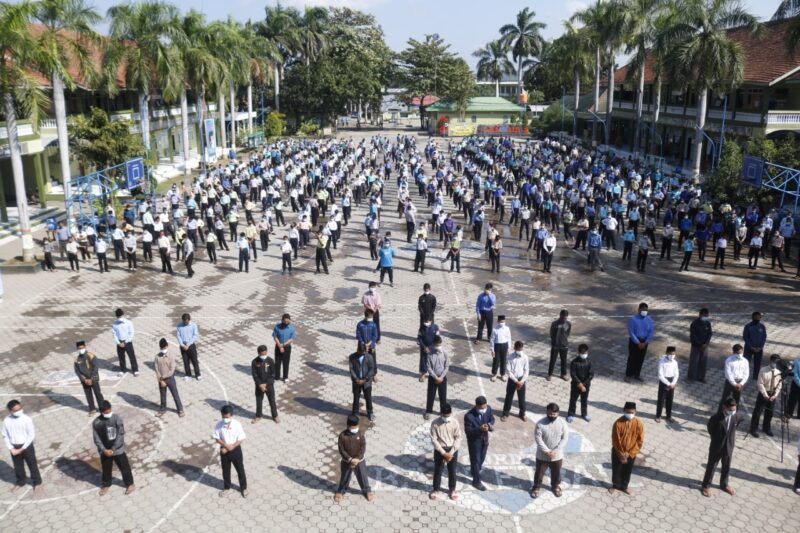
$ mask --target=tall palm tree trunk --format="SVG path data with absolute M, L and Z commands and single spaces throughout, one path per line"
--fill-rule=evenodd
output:
M 72 196 L 71 187 L 71 176 L 67 126 L 66 111 L 63 80 L 54 72 L 52 76 L 53 96 L 53 101 L 55 112 L 62 181 L 65 200 Z M 67 213 L 67 227 L 70 228 L 74 219 L 72 212 Z
M 247 101 L 248 123 L 248 130 L 251 134 L 253 130 L 253 120 L 252 116 L 253 106 L 252 81 L 247 84 Z
M 634 137 L 634 141 L 633 150 L 634 154 L 638 154 L 641 140 L 641 127 L 643 108 L 643 98 L 645 77 L 644 62 L 643 62 L 640 68 L 638 81 L 636 111 L 636 127 Z
M 522 73 L 522 59 L 521 55 L 518 59 L 518 66 L 517 70 L 518 80 L 518 102 L 516 103 L 519 103 L 519 96 L 520 98 L 523 92 Z
M 575 93 L 574 101 L 573 118 L 573 128 L 572 135 L 577 137 L 577 125 L 579 105 L 580 95 L 580 74 L 577 68 L 574 71 Z
M 275 109 L 278 113 L 280 110 L 280 69 L 277 63 L 275 67 L 274 80 L 274 89 L 275 105 Z
M 655 83 L 656 89 L 654 107 L 652 117 L 652 123 L 653 131 L 656 132 L 660 113 L 660 104 L 662 89 L 662 85 L 660 77 L 656 76 Z M 651 137 L 651 151 L 654 155 L 656 152 L 656 147 L 657 139 L 655 133 Z M 663 138 L 661 142 L 663 143 Z
M 3 99 L 12 170 L 18 214 L 23 253 L 23 262 L 32 262 L 34 258 L 34 246 L 31 229 L 21 153 L 18 134 L 16 114 L 12 95 L 7 93 L 3 95 Z
M 611 140 L 612 118 L 614 98 L 614 90 L 615 86 L 614 73 L 614 58 L 612 54 L 610 58 L 610 63 L 608 69 L 608 87 L 605 126 L 605 144 L 610 147 Z
M 139 91 L 138 97 L 139 99 L 139 107 L 140 121 L 142 132 L 142 137 L 144 146 L 148 159 L 152 158 L 151 161 L 157 164 L 157 155 L 149 153 L 151 149 L 150 142 L 150 131 L 149 108 L 149 95 L 143 91 Z
M 181 117 L 181 131 L 182 149 L 184 161 L 184 175 L 189 175 L 188 163 L 190 158 L 189 143 L 189 130 L 188 107 L 188 101 L 187 92 L 184 86 L 181 91 L 180 97 Z
M 218 98 L 218 108 L 220 120 L 220 135 L 221 145 L 223 152 L 223 157 L 227 157 L 227 135 L 225 119 L 226 115 L 225 106 L 225 99 L 224 92 L 220 86 Z
M 205 113 L 204 107 L 205 93 L 205 87 L 203 86 L 197 98 L 197 108 L 199 125 L 200 141 L 199 145 L 201 165 L 203 170 L 205 173 L 207 168 L 206 147 Z
M 236 150 L 236 114 L 237 116 L 235 101 L 235 92 L 234 83 L 232 80 L 229 82 L 230 102 L 231 128 L 231 138 L 230 142 L 232 151 L 235 152 Z
M 495 79 L 495 90 L 496 88 L 495 94 L 496 92 L 495 96 L 498 97 L 500 96 L 499 87 L 499 78 L 497 79 Z
M 697 103 L 696 114 L 696 124 L 700 127 L 696 129 L 695 136 L 695 149 L 693 161 L 693 176 L 696 176 L 700 174 L 701 166 L 703 155 L 703 141 L 704 139 L 702 129 L 704 128 L 705 124 L 707 108 L 708 90 L 704 88 L 700 92 Z
M 599 116 L 600 111 L 599 107 L 600 97 L 600 88 L 601 66 L 600 48 L 596 47 L 595 68 L 594 95 L 594 113 Z M 593 146 L 596 141 L 597 135 L 597 127 L 598 123 L 595 117 L 592 122 L 592 140 Z

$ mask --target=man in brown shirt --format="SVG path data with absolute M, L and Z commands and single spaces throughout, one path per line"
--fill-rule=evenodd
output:
M 168 342 L 165 338 L 161 338 L 159 342 L 160 351 L 156 356 L 154 362 L 154 371 L 159 385 L 160 397 L 160 408 L 156 416 L 161 417 L 166 410 L 166 394 L 168 388 L 175 402 L 179 417 L 182 417 L 186 415 L 179 395 L 174 374 L 177 367 L 177 361 L 174 354 L 168 350 Z
M 333 499 L 338 504 L 349 486 L 352 474 L 355 471 L 357 481 L 367 500 L 372 501 L 375 497 L 369 485 L 367 466 L 365 461 L 366 437 L 359 429 L 359 417 L 351 414 L 347 419 L 347 429 L 340 433 L 338 439 L 338 447 L 341 458 L 341 475 L 339 485 Z
M 626 402 L 624 406 L 624 415 L 614 422 L 612 429 L 612 487 L 607 490 L 613 497 L 618 489 L 628 495 L 632 495 L 632 491 L 628 488 L 636 456 L 639 452 L 643 444 L 644 434 L 644 425 L 636 416 L 636 402 Z

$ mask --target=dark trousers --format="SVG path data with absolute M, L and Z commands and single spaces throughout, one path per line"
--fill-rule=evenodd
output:
M 105 272 L 109 272 L 108 262 L 107 260 L 107 256 L 105 252 L 101 253 L 97 253 L 97 256 L 99 268 L 101 273 L 105 271 Z
M 433 378 L 429 377 L 427 381 L 427 392 L 426 413 L 433 413 L 433 406 L 435 397 L 438 391 L 440 411 L 446 402 L 447 404 L 447 378 L 442 379 L 442 383 L 437 384 Z
M 170 254 L 168 254 L 166 248 L 159 248 L 159 253 L 161 261 L 162 268 L 162 272 L 167 272 L 167 271 L 171 274 L 173 273 Z
M 257 384 L 255 388 L 256 406 L 256 417 L 261 418 L 263 414 L 263 399 L 266 394 L 269 404 L 272 418 L 275 419 L 278 415 L 274 387 L 275 386 L 267 385 L 266 391 L 262 391 L 260 387 Z
M 750 368 L 751 376 L 753 380 L 757 379 L 759 372 L 761 368 L 761 364 L 763 355 L 763 348 L 756 352 L 746 345 L 744 351 L 744 355 L 745 359 L 749 362 Z
M 110 487 L 112 483 L 112 470 L 113 464 L 116 464 L 122 475 L 125 486 L 128 487 L 134 484 L 134 481 L 131 469 L 126 453 L 120 454 L 109 457 L 102 455 L 100 456 L 102 469 L 102 487 Z
M 206 244 L 208 259 L 209 257 L 209 262 L 216 264 L 217 260 L 216 247 L 215 243 L 209 242 Z
M 221 455 L 221 460 L 223 475 L 223 485 L 226 490 L 231 488 L 231 464 L 235 468 L 239 482 L 239 486 L 242 491 L 247 490 L 247 484 L 246 475 L 243 462 L 243 455 L 241 447 L 240 445 L 233 450 Z
M 730 397 L 734 398 L 737 402 L 737 405 L 740 401 L 741 395 L 741 390 L 738 390 L 733 387 L 728 380 L 725 380 L 725 384 L 723 390 L 722 398 L 720 402 L 720 410 L 722 407 L 722 405 L 726 399 Z
M 134 349 L 132 342 L 127 342 L 124 347 L 116 346 L 119 365 L 122 372 L 127 371 L 126 362 L 126 353 L 130 360 L 132 373 L 138 372 L 138 365 Z
M 128 252 L 127 255 L 128 264 L 128 268 L 137 268 L 137 256 L 136 252 Z
M 673 405 L 674 389 L 667 389 L 663 382 L 659 381 L 657 400 L 656 417 L 661 418 L 662 409 L 666 407 L 666 417 L 671 419 L 672 405 Z
M 506 376 L 507 366 L 508 343 L 494 344 L 494 356 L 492 362 L 492 375 L 501 374 L 499 375 Z
M 644 272 L 646 268 L 648 252 L 649 251 L 640 249 L 637 256 L 637 271 Z
M 483 330 L 486 326 L 487 333 L 487 337 L 490 338 L 493 327 L 493 311 L 489 310 L 487 311 L 480 311 L 477 337 L 477 340 L 482 340 Z
M 239 263 L 238 261 L 239 268 L 239 272 L 242 272 L 243 268 L 245 272 L 249 272 L 249 263 L 250 259 L 248 250 L 239 250 Z
M 560 486 L 561 480 L 561 469 L 563 460 L 551 461 L 541 460 L 537 458 L 535 462 L 535 471 L 534 476 L 533 489 L 537 490 L 541 487 L 545 472 L 548 468 L 550 469 L 551 487 L 553 491 Z
M 727 449 L 724 445 L 721 450 L 713 449 L 709 446 L 709 451 L 707 465 L 702 485 L 703 488 L 707 488 L 712 484 L 714 472 L 718 463 L 721 461 L 721 468 L 720 487 L 724 488 L 728 486 L 728 481 L 732 455 L 727 453 Z
M 639 378 L 643 364 L 647 351 L 647 345 L 643 348 L 639 348 L 638 343 L 634 343 L 629 337 L 628 352 L 628 356 L 626 370 L 626 377 L 634 377 Z
M 698 346 L 692 345 L 690 351 L 690 356 L 688 372 L 688 379 L 694 381 L 705 381 L 708 356 L 708 349 Z
M 380 342 L 381 338 L 380 312 L 380 310 L 376 310 L 373 314 L 373 321 L 376 327 L 377 333 L 377 341 Z M 374 352 L 374 348 L 373 346 L 372 352 Z
M 438 492 L 441 488 L 442 471 L 444 466 L 444 456 L 438 452 L 434 450 L 434 471 L 433 490 Z M 448 479 L 448 487 L 450 492 L 456 491 L 456 472 L 458 460 L 458 451 L 455 451 L 451 460 L 447 463 Z M 445 452 L 450 453 L 452 447 L 443 447 Z
M 715 261 L 714 268 L 722 267 L 724 269 L 725 254 L 726 248 L 717 248 L 715 257 Z
M 524 417 L 526 412 L 525 396 L 526 390 L 526 383 L 519 389 L 516 388 L 516 383 L 511 380 L 508 380 L 506 388 L 506 393 L 504 402 L 502 416 L 508 416 L 512 406 L 515 391 L 518 400 L 519 414 L 520 417 Z
M 632 251 L 633 243 L 632 241 L 625 241 L 623 247 L 623 251 L 622 260 L 630 260 L 632 255 Z
M 185 375 L 191 377 L 191 366 L 193 366 L 196 379 L 201 376 L 196 346 L 193 342 L 186 350 L 181 347 L 181 353 L 184 365 L 184 369 Z
M 282 272 L 287 272 L 287 268 L 290 273 L 292 272 L 292 254 L 290 253 L 286 253 L 282 254 Z
M 417 250 L 415 255 L 414 264 L 414 272 L 420 271 L 420 272 L 424 273 L 426 252 L 425 250 Z
M 671 238 L 662 238 L 661 250 L 661 254 L 660 256 L 662 260 L 666 254 L 667 259 L 671 259 L 671 251 L 673 239 Z
M 560 356 L 561 370 L 561 375 L 563 376 L 567 374 L 567 368 L 566 364 L 568 351 L 568 348 L 561 348 L 551 347 L 550 358 L 548 369 L 548 376 L 552 376 L 555 366 L 556 361 Z
M 351 467 L 350 463 L 343 460 L 340 462 L 341 466 L 341 474 L 339 484 L 336 492 L 342 494 L 346 493 L 350 483 L 353 473 L 355 472 L 356 478 L 362 493 L 366 494 L 370 492 L 370 488 L 368 478 L 368 474 L 366 462 L 363 460 L 358 463 L 355 467 Z
M 38 467 L 36 459 L 34 444 L 32 442 L 23 452 L 12 457 L 12 462 L 14 467 L 16 484 L 18 486 L 24 486 L 27 480 L 25 466 L 27 465 L 34 486 L 41 485 L 42 479 Z M 15 449 L 19 449 L 23 446 L 21 445 L 13 445 Z
M 576 412 L 578 398 L 580 397 L 581 407 L 581 416 L 587 416 L 588 412 L 588 398 L 590 389 L 590 385 L 585 387 L 585 392 L 580 391 L 576 382 L 572 381 L 570 385 L 570 396 L 568 412 L 568 416 L 575 416 Z
M 67 253 L 70 265 L 70 269 L 73 270 L 79 271 L 80 269 L 79 262 L 77 254 Z
M 775 401 L 770 401 L 761 394 L 759 393 L 757 396 L 751 417 L 750 429 L 751 433 L 757 431 L 762 412 L 764 416 L 762 428 L 765 432 L 770 430 L 774 409 Z
M 692 255 L 692 252 L 688 251 L 686 251 L 682 260 L 681 264 L 678 271 L 687 270 L 690 263 Z
M 794 415 L 797 409 L 796 416 L 800 419 L 800 387 L 796 383 L 792 382 L 789 392 L 788 400 L 785 406 L 785 410 L 784 415 L 788 418 Z
M 388 275 L 390 283 L 393 283 L 393 267 L 380 267 L 380 283 L 383 283 L 385 275 Z
M 179 394 L 176 381 L 174 375 L 162 379 L 166 383 L 166 387 L 159 387 L 160 397 L 160 411 L 166 411 L 167 389 L 170 393 L 176 406 L 176 410 L 180 413 L 184 410 Z
M 144 261 L 148 262 L 152 262 L 153 257 L 152 254 L 152 243 L 150 242 L 144 242 L 143 245 L 143 257 Z
M 612 487 L 619 490 L 627 490 L 630 480 L 635 460 L 632 456 L 628 458 L 627 463 L 622 463 L 617 456 L 616 452 L 612 450 Z
M 316 262 L 316 272 L 319 273 L 320 271 L 320 265 L 323 269 L 326 274 L 329 274 L 327 263 L 325 252 L 325 249 L 317 247 L 316 250 L 315 260 Z
M 98 406 L 104 401 L 104 398 L 101 391 L 100 386 L 99 379 L 94 379 L 96 380 L 92 380 L 92 385 L 88 386 L 82 383 L 82 385 L 87 401 L 90 411 L 96 411 L 94 400 L 96 398 Z
M 192 267 L 194 257 L 194 253 L 193 252 L 184 257 L 184 261 L 185 267 L 186 265 L 187 273 L 188 277 L 190 278 L 194 275 L 194 271 Z
M 473 485 L 476 485 L 482 481 L 480 475 L 488 450 L 488 439 L 480 437 L 474 439 L 468 440 L 468 450 L 470 463 L 470 467 Z
M 371 392 L 371 386 L 366 387 L 363 385 L 359 385 L 354 382 L 352 385 L 353 398 L 352 409 L 352 414 L 357 415 L 359 414 L 360 400 L 362 392 L 366 403 L 367 413 L 368 416 L 372 416 L 373 412 L 373 408 Z
M 275 379 L 281 379 L 285 380 L 288 379 L 289 367 L 291 357 L 292 345 L 285 345 L 282 353 L 276 344 L 275 351 L 275 366 L 274 375 Z

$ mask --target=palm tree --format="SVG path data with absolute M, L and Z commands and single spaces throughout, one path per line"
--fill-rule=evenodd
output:
M 22 257 L 24 262 L 32 262 L 34 258 L 34 245 L 32 236 L 17 123 L 17 114 L 18 108 L 24 114 L 31 117 L 36 124 L 49 101 L 36 79 L 31 76 L 27 69 L 33 67 L 42 72 L 48 72 L 52 67 L 52 56 L 41 49 L 36 39 L 31 34 L 29 25 L 36 13 L 36 5 L 24 0 L 18 4 L 0 3 L 0 92 L 8 137 L 8 141 L 22 244 Z
M 221 83 L 217 86 L 220 96 L 221 120 L 223 135 L 223 145 L 225 144 L 224 93 L 226 86 L 229 92 L 230 108 L 230 146 L 232 150 L 236 151 L 236 91 L 238 86 L 248 83 L 250 70 L 249 57 L 246 49 L 248 45 L 242 36 L 241 30 L 233 19 L 229 18 L 226 22 L 217 21 L 211 24 L 210 30 L 214 36 L 215 53 L 224 66 Z
M 112 38 L 105 59 L 106 74 L 113 82 L 118 66 L 122 65 L 125 70 L 126 85 L 138 92 L 139 108 L 143 142 L 150 156 L 150 130 L 149 101 L 155 89 L 160 88 L 163 99 L 170 101 L 178 98 L 184 85 L 182 59 L 179 49 L 186 37 L 182 31 L 178 8 L 173 5 L 156 0 L 148 0 L 130 4 L 122 4 L 111 7 L 107 15 L 110 20 L 110 34 Z M 119 90 L 115 83 L 107 83 L 107 89 L 112 95 Z
M 763 33 L 763 28 L 756 18 L 741 7 L 737 0 L 682 0 L 679 5 L 680 19 L 664 33 L 664 38 L 672 44 L 665 58 L 670 79 L 679 84 L 685 84 L 692 88 L 697 94 L 695 146 L 693 165 L 693 175 L 699 175 L 702 161 L 703 138 L 709 90 L 730 90 L 742 83 L 744 68 L 744 58 L 741 45 L 731 40 L 726 30 L 735 27 L 741 27 L 756 35 Z
M 515 73 L 515 69 L 508 57 L 509 46 L 501 40 L 490 41 L 486 46 L 475 51 L 472 56 L 479 58 L 477 66 L 477 76 L 482 79 L 493 80 L 495 83 L 495 96 L 499 98 L 499 83 L 503 76 Z
M 260 86 L 267 85 L 272 77 L 271 65 L 282 59 L 279 51 L 273 43 L 255 31 L 254 26 L 248 22 L 241 31 L 242 38 L 246 44 L 247 60 L 249 70 L 247 82 L 248 131 L 252 132 L 253 128 L 252 112 L 253 108 L 252 97 L 252 90 L 254 81 Z
M 536 13 L 526 7 L 517 14 L 515 24 L 506 24 L 500 28 L 501 38 L 504 44 L 511 47 L 512 56 L 517 62 L 518 92 L 522 95 L 523 87 L 523 63 L 527 58 L 540 55 L 543 39 L 539 32 L 545 28 L 546 24 L 535 21 Z
M 558 50 L 556 54 L 560 63 L 564 65 L 565 70 L 571 70 L 573 75 L 575 96 L 574 96 L 573 119 L 573 126 L 572 135 L 577 136 L 577 118 L 579 106 L 581 78 L 592 71 L 593 54 L 591 36 L 585 28 L 578 28 L 568 21 L 564 22 L 565 33 L 558 42 Z
M 594 106 L 595 114 L 600 113 L 600 82 L 602 67 L 602 29 L 605 14 L 605 10 L 601 1 L 597 0 L 596 3 L 576 13 L 571 17 L 570 21 L 583 24 L 594 47 L 595 62 L 594 69 Z M 597 130 L 597 120 L 593 120 L 592 127 L 592 142 L 596 142 Z M 604 129 L 606 133 L 604 137 L 608 138 L 608 124 L 604 124 Z
M 305 65 L 308 66 L 311 61 L 319 57 L 329 43 L 325 31 L 325 26 L 329 21 L 329 15 L 327 9 L 322 7 L 305 7 L 303 13 L 298 22 L 297 29 L 298 51 L 303 59 Z
M 665 57 L 672 45 L 667 40 L 666 33 L 672 26 L 679 14 L 678 3 L 674 1 L 670 0 L 665 3 L 662 10 L 656 20 L 654 28 L 656 36 L 650 53 L 651 65 L 654 75 L 653 81 L 655 90 L 653 109 L 651 119 L 651 127 L 656 130 L 660 114 L 661 99 L 663 84 Z M 651 135 L 651 153 L 656 153 L 656 144 L 657 140 L 656 135 Z
M 283 69 L 285 61 L 301 48 L 301 42 L 298 27 L 298 21 L 299 15 L 295 9 L 285 8 L 279 5 L 265 7 L 265 20 L 258 23 L 257 28 L 258 33 L 270 40 L 278 49 L 282 57 L 274 65 L 274 83 L 275 105 L 276 112 L 280 110 L 280 83 L 283 77 Z
M 76 63 L 84 80 L 94 82 L 96 73 L 90 52 L 91 47 L 100 43 L 100 37 L 91 26 L 101 18 L 95 10 L 87 5 L 84 0 L 41 0 L 35 4 L 36 8 L 35 19 L 45 28 L 38 38 L 40 48 L 51 56 L 51 71 L 42 73 L 51 79 L 63 187 L 65 198 L 71 198 L 70 183 L 71 179 L 70 162 L 64 89 L 74 90 L 76 85 L 69 71 L 69 65 Z M 67 213 L 68 226 L 72 220 L 72 213 Z
M 792 18 L 792 20 L 785 36 L 785 42 L 788 54 L 793 55 L 800 43 L 800 17 L 797 16 L 800 11 L 800 4 L 795 0 L 782 0 L 775 13 L 772 20 L 776 20 Z

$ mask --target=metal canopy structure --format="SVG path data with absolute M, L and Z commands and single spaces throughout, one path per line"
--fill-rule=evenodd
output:
M 800 170 L 779 165 L 764 161 L 763 168 L 762 186 L 776 191 L 781 193 L 780 207 L 789 205 L 793 205 L 794 211 L 797 211 L 800 200 Z

